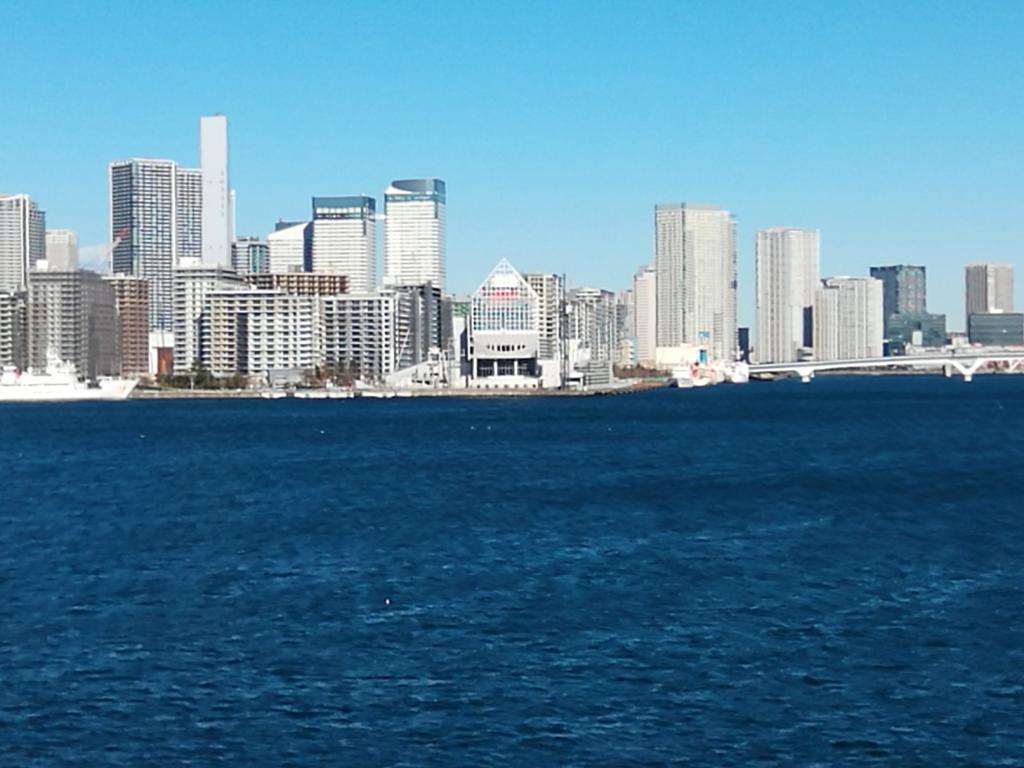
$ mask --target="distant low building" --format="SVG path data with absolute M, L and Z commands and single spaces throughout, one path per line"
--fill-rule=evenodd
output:
M 971 344 L 990 346 L 1024 346 L 1024 313 L 998 312 L 994 313 L 973 313 L 968 316 L 968 336 Z
M 946 318 L 945 314 L 920 313 L 897 313 L 889 315 L 886 319 L 886 335 L 889 355 L 903 355 L 908 347 L 943 347 L 946 342 Z

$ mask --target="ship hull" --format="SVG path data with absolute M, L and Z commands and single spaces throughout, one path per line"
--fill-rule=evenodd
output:
M 137 384 L 135 380 L 116 379 L 101 381 L 97 387 L 90 387 L 83 384 L 13 384 L 0 386 L 0 402 L 59 402 L 82 401 L 119 401 L 128 399 Z

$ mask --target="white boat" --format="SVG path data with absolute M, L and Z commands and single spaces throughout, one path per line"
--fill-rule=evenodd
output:
M 113 378 L 100 378 L 95 382 L 80 381 L 72 367 L 62 364 L 50 366 L 45 373 L 23 372 L 14 367 L 5 366 L 0 374 L 0 402 L 41 402 L 97 400 L 104 401 L 127 399 L 138 383 L 136 379 Z
M 285 398 L 288 396 L 287 392 L 278 390 L 264 390 L 259 393 L 259 396 L 264 399 L 278 399 Z

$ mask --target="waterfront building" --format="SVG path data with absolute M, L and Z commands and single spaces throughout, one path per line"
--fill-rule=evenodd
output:
M 313 226 L 311 222 L 290 222 L 278 221 L 274 231 L 267 236 L 268 254 L 268 272 L 278 274 L 310 271 L 312 267 L 312 240 Z
M 980 263 L 967 265 L 965 269 L 965 283 L 966 315 L 1005 312 L 1013 312 L 1013 266 L 1009 264 Z
M 244 236 L 239 238 L 232 243 L 232 249 L 231 268 L 240 275 L 253 274 L 264 274 L 270 272 L 269 246 L 261 238 L 252 236 Z
M 822 361 L 880 357 L 883 351 L 883 291 L 881 281 L 868 277 L 830 277 L 821 281 L 815 295 L 814 310 L 814 359 Z
M 0 195 L 0 292 L 22 292 L 26 289 L 29 273 L 35 268 L 35 264 L 46 258 L 45 235 L 45 214 L 28 194 Z
M 375 263 L 376 257 L 376 223 L 374 198 L 363 196 L 343 197 L 313 197 L 312 271 L 347 275 L 350 290 L 354 292 L 368 292 L 374 290 L 376 279 Z
M 506 259 L 502 259 L 472 295 L 468 334 L 468 361 L 470 368 L 470 386 L 485 388 L 540 388 L 542 374 L 539 358 L 539 298 L 529 284 Z
M 389 285 L 421 285 L 429 283 L 443 290 L 445 280 L 445 230 L 446 186 L 444 181 L 437 178 L 394 180 L 385 193 L 384 254 L 384 284 Z
M 999 347 L 1014 346 L 1024 346 L 1024 314 L 1009 312 L 995 312 L 991 313 L 973 313 L 968 316 L 968 337 L 971 344 Z
M 908 347 L 943 347 L 946 342 L 946 316 L 941 314 L 924 313 L 895 313 L 887 316 L 885 323 L 885 337 L 888 343 L 888 354 L 897 355 L 905 354 Z
M 398 368 L 397 354 L 398 293 L 388 290 L 367 293 L 326 296 L 321 299 L 323 323 L 323 359 L 326 366 L 335 370 L 347 372 L 368 383 L 380 383 Z
M 25 292 L 0 292 L 0 366 L 15 366 L 20 369 L 27 367 L 27 296 Z
M 227 269 L 232 267 L 233 215 L 229 174 L 227 118 L 221 115 L 200 117 L 201 213 L 201 238 L 202 260 L 205 265 Z
M 213 291 L 206 296 L 206 311 L 201 319 L 203 363 L 213 375 L 221 377 L 236 374 L 266 380 L 278 373 L 312 372 L 322 363 L 320 305 L 316 297 L 257 289 Z
M 655 260 L 657 292 L 657 343 L 659 347 L 699 346 L 707 349 L 711 360 L 733 361 L 736 351 L 736 272 L 735 219 L 728 211 L 716 206 L 688 203 L 658 204 L 655 209 Z
M 105 278 L 114 291 L 118 319 L 120 348 L 121 376 L 136 377 L 150 373 L 149 337 L 149 307 L 148 282 L 141 278 L 124 275 L 112 275 Z
M 73 365 L 79 376 L 90 378 L 105 375 L 118 375 L 120 371 L 118 322 L 115 291 L 111 285 L 96 273 L 85 271 L 38 271 L 33 273 L 28 292 L 28 365 L 33 370 L 44 371 L 55 359 Z
M 181 373 L 187 373 L 204 360 L 202 327 L 204 316 L 208 309 L 208 298 L 212 293 L 220 291 L 243 290 L 246 286 L 245 281 L 232 270 L 217 266 L 210 266 L 197 259 L 183 259 L 174 273 L 173 327 L 174 371 Z
M 551 273 L 526 273 L 523 277 L 537 296 L 538 326 L 539 339 L 538 352 L 540 359 L 553 361 L 558 364 L 562 357 L 563 322 L 565 315 L 565 281 L 562 275 Z
M 577 348 L 585 353 L 581 361 L 586 367 L 583 383 L 587 385 L 606 385 L 612 381 L 612 366 L 618 354 L 617 305 L 615 294 L 608 290 L 584 287 L 571 291 L 569 295 L 569 338 L 577 342 Z
M 635 274 L 633 282 L 634 310 L 634 326 L 633 333 L 635 337 L 636 357 L 639 365 L 650 368 L 655 367 L 657 352 L 657 296 L 656 269 L 652 266 L 644 266 Z
M 65 229 L 47 229 L 45 233 L 45 247 L 46 261 L 50 270 L 63 271 L 69 271 L 77 269 L 78 261 L 78 240 L 77 235 L 73 230 Z
M 180 168 L 174 161 L 154 159 L 134 159 L 112 162 L 109 167 L 110 197 L 110 236 L 114 246 L 112 252 L 112 272 L 146 279 L 149 284 L 150 331 L 170 331 L 173 323 L 173 270 L 180 258 L 200 258 L 202 237 L 201 220 L 202 176 L 200 170 Z
M 762 230 L 756 234 L 756 270 L 757 338 L 755 351 L 758 361 L 765 364 L 797 361 L 813 343 L 813 309 L 815 292 L 819 283 L 820 255 L 820 236 L 817 230 L 779 227 Z

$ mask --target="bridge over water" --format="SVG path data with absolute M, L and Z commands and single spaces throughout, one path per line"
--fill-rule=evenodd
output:
M 757 364 L 750 366 L 750 374 L 779 374 L 792 373 L 800 376 L 802 382 L 809 382 L 819 371 L 849 371 L 911 369 L 915 370 L 942 369 L 947 377 L 959 372 L 965 382 L 970 382 L 974 374 L 992 364 L 999 364 L 1001 369 L 1009 371 L 1024 370 L 1024 350 L 1011 351 L 984 349 L 958 349 L 953 351 L 936 354 L 836 360 Z

